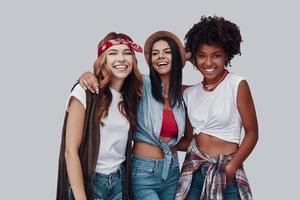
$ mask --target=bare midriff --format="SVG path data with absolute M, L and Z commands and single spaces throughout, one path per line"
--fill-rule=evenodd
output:
M 194 135 L 194 137 L 198 145 L 203 152 L 213 157 L 217 157 L 221 154 L 226 155 L 234 154 L 239 148 L 239 145 L 236 143 L 234 143 L 222 140 L 213 136 L 203 133 L 199 133 L 201 134 Z
M 148 158 L 157 159 L 162 159 L 164 158 L 164 154 L 162 149 L 158 146 L 150 144 L 145 142 L 135 141 L 133 147 L 132 151 L 134 155 L 135 155 Z M 164 143 L 168 143 L 172 138 L 164 137 L 160 137 L 160 139 L 162 139 Z M 173 154 L 177 152 L 177 150 L 176 146 L 170 148 L 172 153 Z

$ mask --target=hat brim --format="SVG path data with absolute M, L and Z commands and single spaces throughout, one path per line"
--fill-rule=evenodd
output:
M 186 55 L 185 48 L 184 48 L 182 43 L 178 37 L 174 34 L 170 32 L 166 31 L 159 31 L 150 35 L 147 39 L 144 46 L 144 55 L 148 65 L 150 65 L 149 55 L 150 51 L 151 46 L 152 48 L 153 43 L 157 41 L 158 38 L 165 37 L 172 38 L 170 39 L 174 40 L 177 45 L 179 49 L 180 54 L 182 62 L 182 67 L 184 67 L 186 62 Z

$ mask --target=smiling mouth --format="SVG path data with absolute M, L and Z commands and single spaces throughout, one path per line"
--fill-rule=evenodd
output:
M 118 66 L 114 66 L 113 68 L 119 70 L 126 70 L 127 68 L 127 66 L 125 65 L 116 65 Z
M 212 68 L 208 69 L 204 68 L 204 71 L 208 73 L 212 73 L 215 69 L 216 68 Z
M 163 67 L 169 64 L 168 62 L 164 61 L 160 62 L 159 61 L 156 65 L 159 67 Z

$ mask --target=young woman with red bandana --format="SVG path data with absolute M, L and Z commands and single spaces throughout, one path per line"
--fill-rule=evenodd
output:
M 132 199 L 131 194 L 131 169 L 130 162 L 131 160 L 132 132 L 136 127 L 136 113 L 137 107 L 141 94 L 142 78 L 137 67 L 137 61 L 135 57 L 134 51 L 142 52 L 142 48 L 135 44 L 130 37 L 124 34 L 112 32 L 107 35 L 100 42 L 98 46 L 98 57 L 94 64 L 94 77 L 99 85 L 99 94 L 94 94 L 84 90 L 78 83 L 72 90 L 67 102 L 67 111 L 63 131 L 59 164 L 59 171 L 57 191 L 57 199 L 61 200 L 70 199 L 82 200 L 103 199 L 113 200 L 116 199 Z

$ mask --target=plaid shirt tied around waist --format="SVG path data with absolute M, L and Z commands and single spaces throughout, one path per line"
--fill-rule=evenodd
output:
M 193 174 L 196 171 L 201 168 L 204 164 L 208 164 L 208 169 L 205 178 L 200 199 L 201 200 L 223 200 L 223 195 L 225 191 L 226 187 L 226 180 L 225 167 L 228 162 L 233 158 L 231 155 L 221 155 L 216 158 L 210 156 L 206 154 L 199 149 L 197 144 L 195 140 L 193 139 L 187 151 L 184 163 L 182 168 L 177 190 L 176 196 L 176 200 L 181 200 L 185 199 L 189 191 L 191 185 Z M 235 176 L 241 200 L 253 200 L 249 184 L 244 170 L 242 166 L 236 171 Z

